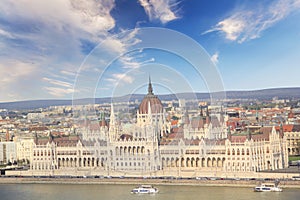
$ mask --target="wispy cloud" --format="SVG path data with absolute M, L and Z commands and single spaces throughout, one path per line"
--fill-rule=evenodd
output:
M 65 32 L 69 30 L 75 34 L 81 34 L 84 32 L 96 37 L 104 31 L 110 30 L 115 24 L 114 20 L 110 14 L 111 9 L 114 7 L 114 1 L 106 0 L 91 0 L 87 1 L 83 0 L 54 0 L 50 2 L 46 2 L 37 0 L 25 1 L 20 1 L 4 0 L 0 2 L 2 15 L 11 22 L 19 18 L 23 22 L 30 22 L 34 25 L 39 25 L 44 28 L 48 28 L 52 27 L 53 30 L 60 32 Z M 30 31 L 40 31 L 38 26 L 33 26 Z
M 44 77 L 43 80 L 49 84 L 51 85 L 43 87 L 49 94 L 55 97 L 63 97 L 69 94 L 72 94 L 74 90 L 73 89 L 73 84 L 68 82 L 54 79 L 46 77 Z
M 116 74 L 112 74 L 111 77 L 112 78 L 107 78 L 106 80 L 114 84 L 119 84 L 121 82 L 128 83 L 132 83 L 134 80 L 135 79 L 131 76 L 125 74 L 121 74 L 117 73 Z
M 174 81 L 172 79 L 168 78 L 162 78 L 161 79 L 163 82 L 172 83 L 173 85 Z
M 3 36 L 10 39 L 14 39 L 16 37 L 14 36 L 13 35 L 13 34 L 1 29 L 0 30 L 0 36 Z
M 0 87 L 2 86 L 3 88 L 3 84 L 7 84 L 12 83 L 16 81 L 26 77 L 30 77 L 32 75 L 38 70 L 36 65 L 33 63 L 24 62 L 16 60 L 13 61 L 9 60 L 10 61 L 0 63 L 0 72 L 1 70 L 0 77 L 0 83 L 1 81 Z
M 217 52 L 211 56 L 211 60 L 216 66 L 218 64 L 219 60 L 219 52 Z
M 124 55 L 119 58 L 120 63 L 123 69 L 129 70 L 132 69 L 137 69 L 141 67 L 143 65 L 154 62 L 156 60 L 153 58 L 149 58 L 147 59 L 142 49 L 138 51 L 135 51 L 128 53 Z
M 91 0 L 87 1 L 81 0 L 54 0 L 50 2 L 46 2 L 37 0 L 27 1 L 22 1 L 4 0 L 0 2 L 0 16 L 3 20 L 0 24 L 1 34 L 11 38 L 8 40 L 4 40 L 4 43 L 10 51 L 10 55 L 17 57 L 23 56 L 23 59 L 30 60 L 32 55 L 39 55 L 43 56 L 53 63 L 53 59 L 57 60 L 59 59 L 63 60 L 67 57 L 74 59 L 77 58 L 82 59 L 82 55 L 83 41 L 101 42 L 108 35 L 108 31 L 114 27 L 115 22 L 110 13 L 114 5 L 114 1 L 104 0 Z M 26 48 L 27 54 L 23 53 Z
M 232 41 L 236 41 L 240 43 L 250 40 L 255 39 L 260 37 L 263 31 L 269 28 L 287 16 L 292 12 L 300 8 L 300 0 L 279 0 L 275 1 L 271 1 L 272 3 L 267 6 L 262 7 L 258 7 L 251 9 L 246 10 L 244 9 L 239 10 L 234 13 L 229 17 L 217 23 L 212 29 L 208 30 L 203 33 L 204 34 L 217 31 L 218 32 L 222 32 L 225 34 L 225 38 Z
M 76 73 L 74 71 L 62 70 L 59 72 L 64 75 L 70 76 L 74 76 L 72 77 L 76 76 Z
M 179 13 L 178 4 L 180 3 L 175 0 L 139 0 L 140 3 L 143 7 L 145 11 L 149 17 L 151 21 L 155 20 L 159 20 L 160 22 L 164 24 L 176 19 L 180 18 Z
M 36 77 L 39 72 L 39 68 L 38 67 L 35 63 L 31 62 L 24 61 L 18 60 L 2 60 L 0 63 L 0 91 L 1 89 L 0 97 L 0 101 L 14 100 L 18 100 L 23 95 L 28 96 L 26 95 L 30 95 L 29 88 L 33 90 L 35 89 L 35 86 L 34 81 L 36 81 Z M 27 81 L 27 84 L 22 83 Z
M 74 79 L 77 71 L 86 54 L 82 49 L 83 48 L 82 41 L 89 41 L 96 44 L 102 41 L 112 34 L 109 32 L 115 25 L 115 20 L 110 13 L 115 6 L 114 1 L 108 0 L 53 0 L 49 2 L 37 0 L 26 1 L 2 0 L 0 3 L 0 48 L 6 50 L 1 52 L 0 57 L 1 72 L 0 77 L 0 88 L 4 88 L 5 95 L 1 96 L 1 101 L 8 101 L 15 100 L 18 95 L 18 100 L 32 98 L 51 98 L 51 95 L 57 97 L 63 94 L 70 94 L 71 88 L 66 86 L 64 81 Z M 24 93 L 24 87 L 30 88 L 35 87 L 34 94 Z M 46 96 L 44 91 L 48 91 L 50 95 Z M 49 80 L 42 79 L 47 76 Z M 53 80 L 65 80 L 61 82 Z M 27 81 L 26 77 L 31 77 Z M 15 61 L 17 57 L 19 61 Z M 37 70 L 39 74 L 35 73 Z M 55 84 L 57 88 L 53 87 Z
M 44 87 L 45 90 L 50 94 L 55 97 L 65 97 L 67 93 L 68 94 L 72 94 L 74 90 L 72 89 L 74 88 L 68 88 L 52 87 Z
M 63 87 L 70 88 L 74 87 L 73 86 L 73 84 L 63 81 L 51 79 L 51 78 L 44 77 L 43 80 L 48 82 L 48 83 Z
M 141 41 L 135 37 L 137 34 L 139 29 L 134 29 L 128 32 L 122 32 L 118 35 L 107 35 L 103 44 L 103 48 L 104 48 L 109 52 L 113 53 L 114 54 L 123 54 L 127 51 L 128 47 L 135 45 Z

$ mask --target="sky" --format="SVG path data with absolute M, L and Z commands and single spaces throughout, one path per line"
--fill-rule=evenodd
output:
M 250 90 L 283 87 L 300 87 L 300 0 L 196 0 L 54 0 L 50 1 L 30 0 L 1 0 L 0 8 L 0 102 L 4 102 L 39 99 L 63 99 L 117 96 L 136 93 L 146 93 L 149 75 L 153 84 L 155 94 L 161 94 L 187 92 L 207 92 L 223 90 Z

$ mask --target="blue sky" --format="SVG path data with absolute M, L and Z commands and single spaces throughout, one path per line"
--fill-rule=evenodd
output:
M 300 59 L 300 0 L 264 0 L 260 1 L 232 0 L 128 0 L 88 0 L 54 0 L 50 1 L 30 0 L 1 0 L 0 5 L 0 102 L 36 99 L 69 99 L 73 98 L 117 96 L 129 93 L 145 93 L 149 74 L 154 85 L 154 93 L 159 94 L 181 92 L 202 92 L 211 91 L 213 80 L 220 81 L 224 90 L 249 90 L 280 87 L 300 87 Z M 140 29 L 155 27 L 174 31 L 174 37 L 163 35 L 147 35 Z M 142 45 L 144 39 L 156 42 L 163 48 L 149 49 Z M 195 61 L 200 67 L 200 73 L 186 58 L 198 57 Z M 180 47 L 181 55 L 167 51 L 174 47 Z M 190 39 L 201 46 L 190 49 L 189 43 Z M 205 70 L 215 70 L 208 78 Z M 180 33 L 184 38 L 175 40 Z M 207 65 L 207 58 L 211 63 Z M 199 54 L 193 54 L 199 50 Z

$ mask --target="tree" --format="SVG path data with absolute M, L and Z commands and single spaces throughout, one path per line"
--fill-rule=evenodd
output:
M 180 119 L 176 116 L 172 116 L 172 120 L 177 120 Z

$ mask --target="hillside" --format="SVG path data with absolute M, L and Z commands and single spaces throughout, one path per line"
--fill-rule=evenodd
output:
M 300 88 L 274 88 L 270 89 L 266 89 L 247 91 L 226 91 L 226 99 L 249 99 L 270 100 L 275 96 L 280 99 L 285 98 L 300 98 Z M 17 110 L 29 109 L 44 108 L 51 106 L 72 105 L 72 100 L 62 100 L 52 99 L 54 100 L 48 99 L 50 100 L 33 100 L 13 102 L 8 102 L 0 103 L 0 109 Z M 171 100 L 180 98 L 185 99 L 193 99 L 196 95 L 192 93 L 178 93 L 180 94 L 175 94 L 157 95 L 162 100 Z M 76 101 L 76 104 L 84 104 L 88 102 L 94 102 L 98 104 L 105 103 L 110 103 L 112 98 L 106 97 L 107 98 L 85 99 L 80 99 Z M 130 95 L 126 95 L 121 97 L 114 98 L 114 100 L 119 102 L 124 101 L 135 101 L 136 99 L 140 101 L 144 96 L 144 94 L 134 94 Z M 210 98 L 209 93 L 196 93 L 198 99 L 206 99 Z

